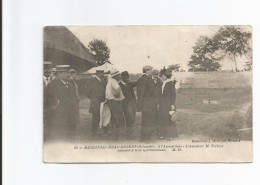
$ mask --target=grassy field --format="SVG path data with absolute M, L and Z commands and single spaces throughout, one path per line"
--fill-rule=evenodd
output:
M 252 127 L 252 112 L 249 112 L 252 100 L 252 94 L 251 89 L 184 89 L 180 90 L 177 90 L 177 127 L 179 135 L 179 139 L 231 139 L 252 140 L 252 130 L 250 129 L 245 132 L 238 131 L 241 129 Z M 91 127 L 91 114 L 88 113 L 89 101 L 87 98 L 80 101 L 80 108 L 81 124 L 79 127 L 77 132 L 78 140 L 86 141 L 97 140 L 97 139 L 104 140 L 104 139 L 109 140 L 111 136 L 102 134 L 102 130 L 100 130 L 100 136 L 97 138 L 92 138 L 90 133 Z M 141 117 L 140 113 L 137 113 L 135 126 L 134 129 L 134 140 L 139 140 L 139 137 L 141 125 Z
M 250 108 L 252 100 L 252 94 L 250 89 L 186 89 L 182 90 L 179 90 L 177 94 L 178 119 L 177 124 L 179 133 L 184 137 L 194 136 L 221 139 L 237 139 L 252 140 L 252 133 L 247 133 L 245 134 L 238 131 L 239 129 L 243 129 L 247 127 L 252 127 L 252 119 L 250 123 L 250 112 L 247 112 Z

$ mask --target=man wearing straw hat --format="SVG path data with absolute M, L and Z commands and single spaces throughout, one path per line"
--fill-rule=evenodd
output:
M 87 89 L 86 95 L 90 100 L 90 104 L 89 111 L 92 115 L 92 135 L 95 136 L 96 136 L 99 125 L 100 119 L 100 107 L 101 103 L 105 101 L 105 88 L 104 75 L 104 71 L 102 70 L 96 70 L 95 78 L 92 79 L 89 83 L 89 85 Z
M 126 126 L 123 108 L 122 100 L 125 98 L 119 84 L 120 80 L 120 74 L 118 70 L 117 69 L 113 69 L 110 71 L 111 77 L 108 81 L 106 88 L 106 97 L 111 113 L 112 133 L 114 137 L 114 139 L 119 140 L 124 140 L 126 136 Z
M 76 98 L 73 85 L 69 80 L 70 78 L 70 72 L 69 74 L 70 65 L 57 65 L 56 67 L 58 75 L 58 79 L 53 81 L 53 83 L 51 83 L 47 86 L 48 106 L 49 110 L 52 112 L 52 116 L 50 125 L 52 133 L 51 135 L 56 137 L 60 137 L 63 139 L 73 132 L 75 127 L 76 121 L 76 117 L 74 109 L 75 109 L 75 100 Z

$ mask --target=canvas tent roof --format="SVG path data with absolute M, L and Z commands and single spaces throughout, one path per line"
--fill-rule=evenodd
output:
M 88 70 L 95 66 L 96 66 L 95 62 L 90 52 L 77 37 L 67 28 L 63 26 L 48 26 L 44 28 L 44 60 L 52 61 L 55 65 L 60 64 L 69 64 L 78 71 L 81 72 Z
M 106 63 L 100 66 L 94 67 L 87 71 L 83 73 L 80 73 L 84 75 L 85 74 L 92 74 L 96 73 L 96 70 L 103 70 L 105 72 L 109 72 L 112 68 L 113 70 L 114 66 L 108 63 Z

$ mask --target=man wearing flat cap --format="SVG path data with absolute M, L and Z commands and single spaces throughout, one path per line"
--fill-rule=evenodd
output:
M 89 82 L 87 90 L 86 95 L 90 100 L 90 104 L 89 111 L 92 115 L 92 134 L 94 137 L 97 133 L 97 130 L 99 126 L 100 118 L 100 107 L 101 103 L 105 101 L 105 87 L 106 85 L 104 79 L 104 71 L 102 70 L 96 70 L 96 73 L 94 78 Z
M 56 137 L 59 136 L 63 139 L 65 139 L 73 133 L 76 125 L 76 118 L 75 111 L 74 111 L 76 106 L 75 101 L 76 103 L 76 98 L 73 85 L 70 81 L 70 75 L 69 71 L 70 65 L 57 65 L 56 67 L 58 75 L 58 79 L 53 81 L 47 86 L 48 106 L 51 112 L 52 112 L 51 125 L 50 125 L 52 129 L 53 133 Z
M 147 66 L 143 66 L 142 71 L 143 69 L 143 74 L 137 81 L 137 112 L 141 112 L 142 110 L 144 94 L 145 86 L 146 82 L 149 78 L 151 76 L 153 67 L 149 65 L 145 65 Z
M 158 101 L 159 95 L 156 94 L 156 86 L 153 79 L 152 78 L 152 67 L 150 66 L 144 66 L 143 69 L 143 73 L 144 73 L 137 81 L 137 89 L 138 107 L 140 112 L 141 110 L 142 114 L 141 137 L 142 142 L 143 141 L 151 141 L 155 131 L 156 119 L 158 105 Z

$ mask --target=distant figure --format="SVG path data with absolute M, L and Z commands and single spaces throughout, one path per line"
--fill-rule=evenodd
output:
M 162 93 L 160 101 L 159 110 L 159 135 L 160 139 L 166 139 L 171 140 L 174 138 L 178 137 L 177 129 L 176 127 L 176 123 L 170 119 L 176 110 L 175 102 L 176 100 L 176 94 L 175 87 L 176 81 L 171 79 L 172 75 L 171 71 L 166 70 L 162 70 L 161 75 L 161 76 L 163 80 L 162 89 Z
M 76 83 L 77 77 L 77 71 L 74 69 L 70 69 L 71 81 L 73 85 L 74 88 L 75 98 L 76 96 L 75 101 L 75 109 L 76 121 L 76 125 L 78 126 L 80 125 L 80 121 L 79 106 L 80 99 L 79 88 L 77 82 Z
M 133 127 L 135 122 L 136 112 L 136 97 L 134 91 L 134 87 L 136 87 L 136 82 L 129 82 L 129 75 L 127 71 L 125 71 L 121 73 L 121 81 L 119 84 L 122 90 L 123 94 L 125 98 L 123 101 L 123 109 L 126 121 L 127 132 L 126 133 L 128 139 L 132 139 L 133 137 Z
M 120 74 L 118 70 L 114 69 L 109 73 L 111 73 L 111 77 L 108 81 L 106 88 L 106 98 L 108 102 L 108 105 L 110 109 L 111 113 L 112 133 L 114 137 L 114 139 L 119 140 L 124 140 L 126 136 L 126 127 L 124 114 L 123 109 L 123 104 L 122 100 L 125 98 L 123 94 L 122 90 L 119 84 L 120 80 Z
M 100 104 L 105 101 L 105 88 L 104 75 L 104 71 L 102 70 L 96 70 L 96 73 L 95 78 L 93 78 L 90 82 L 88 88 L 87 86 L 87 91 L 86 95 L 90 100 L 90 104 L 89 111 L 92 115 L 92 134 L 95 135 L 97 134 L 97 130 L 99 126 L 100 116 Z
M 44 63 L 44 74 L 43 79 L 44 89 L 46 89 L 47 85 L 51 82 L 51 78 L 50 76 L 51 72 L 51 68 L 52 62 L 46 61 Z

